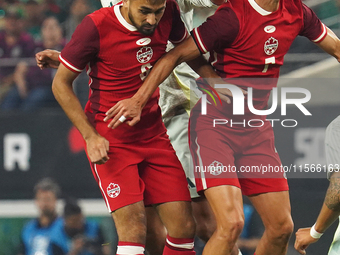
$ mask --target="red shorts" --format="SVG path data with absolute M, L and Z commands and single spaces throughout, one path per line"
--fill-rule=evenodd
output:
M 274 135 L 270 121 L 263 121 L 263 127 L 244 127 L 243 124 L 236 124 L 232 127 L 228 124 L 212 126 L 214 118 L 221 119 L 221 116 L 205 115 L 200 115 L 197 111 L 193 111 L 190 121 L 190 149 L 193 157 L 194 165 L 194 171 L 197 189 L 199 191 L 205 190 L 211 187 L 223 185 L 231 185 L 241 188 L 243 194 L 248 196 L 262 193 L 284 191 L 288 190 L 288 185 L 279 156 L 275 148 L 274 141 Z M 243 123 L 239 118 L 236 122 Z M 258 125 L 253 122 L 252 125 Z
M 190 197 L 187 183 L 184 171 L 165 132 L 152 138 L 133 143 L 123 144 L 111 144 L 108 155 L 110 158 L 105 164 L 101 165 L 91 163 L 92 172 L 99 186 L 107 206 L 110 212 L 114 211 L 127 205 L 144 200 L 145 205 L 149 205 L 175 201 L 190 201 Z

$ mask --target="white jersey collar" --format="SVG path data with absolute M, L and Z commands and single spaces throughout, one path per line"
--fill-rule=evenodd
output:
M 271 14 L 273 12 L 270 12 L 265 10 L 256 3 L 255 0 L 248 0 L 248 1 L 255 11 L 256 11 L 263 16 L 266 16 Z
M 121 13 L 120 8 L 122 5 L 123 4 L 118 4 L 114 6 L 114 11 L 116 16 L 118 20 L 124 27 L 130 31 L 137 31 L 137 28 L 134 26 L 128 23 L 124 18 Z

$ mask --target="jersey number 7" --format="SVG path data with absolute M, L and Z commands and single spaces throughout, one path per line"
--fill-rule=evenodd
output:
M 266 73 L 268 71 L 269 65 L 270 64 L 275 64 L 275 57 L 269 57 L 271 58 L 266 58 L 265 61 L 265 65 L 263 70 L 262 73 Z

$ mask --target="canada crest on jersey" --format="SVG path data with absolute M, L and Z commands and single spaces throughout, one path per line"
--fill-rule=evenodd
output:
M 146 47 L 143 47 L 138 51 L 136 55 L 137 59 L 140 63 L 144 64 L 151 60 L 151 59 L 153 55 L 153 51 L 151 47 L 144 46 Z
M 119 185 L 114 183 L 110 183 L 108 187 L 107 188 L 107 193 L 109 197 L 113 198 L 117 197 L 120 193 L 120 187 Z
M 265 42 L 264 47 L 264 51 L 267 55 L 271 55 L 277 50 L 278 46 L 278 40 L 272 37 L 271 37 Z

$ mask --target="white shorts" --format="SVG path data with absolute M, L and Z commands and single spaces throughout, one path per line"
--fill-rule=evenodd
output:
M 188 132 L 188 124 L 189 118 L 188 114 L 185 112 L 181 114 L 173 116 L 166 126 L 168 135 L 170 139 L 171 143 L 173 147 L 176 152 L 176 154 L 182 165 L 186 175 L 191 198 L 195 198 L 199 197 L 196 188 L 192 159 L 189 147 Z

